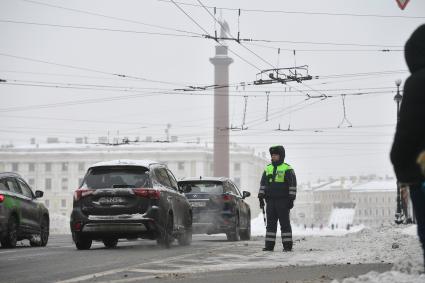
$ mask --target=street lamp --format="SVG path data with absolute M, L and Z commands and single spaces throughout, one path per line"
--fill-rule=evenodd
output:
M 397 184 L 397 204 L 395 218 L 396 216 L 395 223 L 399 224 L 403 223 L 403 214 L 401 210 L 401 196 L 400 187 L 398 183 Z M 401 79 L 396 79 L 395 83 L 397 87 L 397 92 L 395 96 L 394 97 L 394 101 L 396 102 L 397 106 L 397 124 L 399 123 L 400 117 L 400 105 L 402 98 L 402 94 L 401 96 L 400 91 Z

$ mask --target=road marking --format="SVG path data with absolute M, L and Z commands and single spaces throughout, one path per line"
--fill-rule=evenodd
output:
M 188 254 L 172 257 L 170 257 L 165 259 L 148 262 L 131 266 L 129 266 L 122 268 L 112 269 L 107 271 L 94 273 L 76 277 L 61 281 L 56 281 L 56 283 L 69 283 L 82 281 L 100 277 L 109 275 L 114 274 L 120 272 L 127 271 L 131 269 L 136 268 L 139 266 L 151 264 L 158 264 L 180 259 L 191 256 L 196 255 L 196 253 L 190 253 L 192 254 Z
M 128 271 L 133 269 L 137 269 L 142 266 L 152 264 L 162 264 L 173 261 L 200 254 L 207 253 L 203 250 L 193 253 L 176 256 L 172 257 L 168 257 L 164 259 L 141 263 L 134 265 L 121 268 L 111 269 L 107 271 L 99 272 L 85 275 L 67 279 L 60 281 L 56 281 L 56 283 L 69 283 L 78 282 L 91 279 L 114 274 L 125 271 L 129 272 Z M 139 277 L 138 280 L 145 280 L 140 278 L 152 279 L 156 277 L 154 276 L 147 276 Z M 222 249 L 227 247 L 221 247 L 217 248 L 209 249 L 207 251 L 212 251 Z M 106 282 L 115 282 L 109 280 Z M 130 278 L 127 280 L 131 280 Z M 127 281 L 130 282 L 132 281 Z

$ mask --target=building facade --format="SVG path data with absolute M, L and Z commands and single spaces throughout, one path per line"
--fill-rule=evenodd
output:
M 16 172 L 22 175 L 29 183 L 32 188 L 41 190 L 45 192 L 43 200 L 50 212 L 68 216 L 72 209 L 73 192 L 78 188 L 88 167 L 92 164 L 101 161 L 120 159 L 147 159 L 165 163 L 175 175 L 177 179 L 192 176 L 213 176 L 213 151 L 210 146 L 201 144 L 167 143 L 146 143 L 130 145 L 111 146 L 86 144 L 69 144 L 51 143 L 0 149 L 0 171 Z M 231 145 L 230 150 L 230 177 L 240 189 L 250 191 L 253 195 L 245 200 L 251 205 L 252 216 L 259 214 L 257 195 L 261 175 L 267 160 L 255 154 L 253 149 Z

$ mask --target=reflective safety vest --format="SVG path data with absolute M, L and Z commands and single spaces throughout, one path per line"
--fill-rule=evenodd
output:
M 275 183 L 284 183 L 285 181 L 284 179 L 286 171 L 293 168 L 291 166 L 285 163 L 281 163 L 283 164 L 278 165 L 276 169 L 276 173 L 274 181 L 273 178 L 273 174 L 274 168 L 273 164 L 268 164 L 265 169 L 265 173 L 269 184 L 274 182 Z

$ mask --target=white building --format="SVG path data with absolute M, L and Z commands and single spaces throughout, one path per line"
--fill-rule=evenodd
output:
M 291 214 L 294 223 L 319 226 L 321 225 L 326 226 L 333 224 L 331 218 L 336 220 L 339 216 L 335 214 L 344 212 L 347 218 L 349 214 L 351 219 L 346 219 L 346 224 L 364 224 L 368 226 L 378 226 L 384 224 L 393 222 L 396 208 L 396 183 L 395 179 L 389 178 L 385 179 L 374 177 L 368 178 L 348 178 L 335 179 L 320 183 L 307 186 L 301 186 L 298 191 L 294 209 Z M 353 213 L 348 213 L 350 209 Z
M 396 183 L 394 179 L 388 180 L 376 180 L 354 186 L 351 190 L 351 199 L 356 205 L 354 220 L 354 224 L 358 224 L 362 223 L 371 226 L 375 226 L 387 223 L 394 222 L 394 217 L 396 210 Z
M 40 144 L 34 144 L 20 147 L 0 148 L 0 171 L 16 172 L 22 175 L 29 183 L 33 189 L 39 189 L 45 192 L 44 201 L 50 212 L 65 215 L 69 215 L 72 208 L 72 201 L 73 191 L 79 187 L 86 170 L 91 164 L 101 161 L 120 159 L 146 159 L 158 161 L 166 164 L 175 175 L 177 179 L 190 176 L 211 176 L 213 171 L 212 150 L 210 146 L 199 144 L 169 143 L 147 143 L 113 146 L 86 144 L 62 144 L 56 143 Z M 239 146 L 231 145 L 230 150 L 230 177 L 240 189 L 252 192 L 252 197 L 246 199 L 251 206 L 252 216 L 259 214 L 257 195 L 260 179 L 267 160 L 255 154 L 253 149 Z

